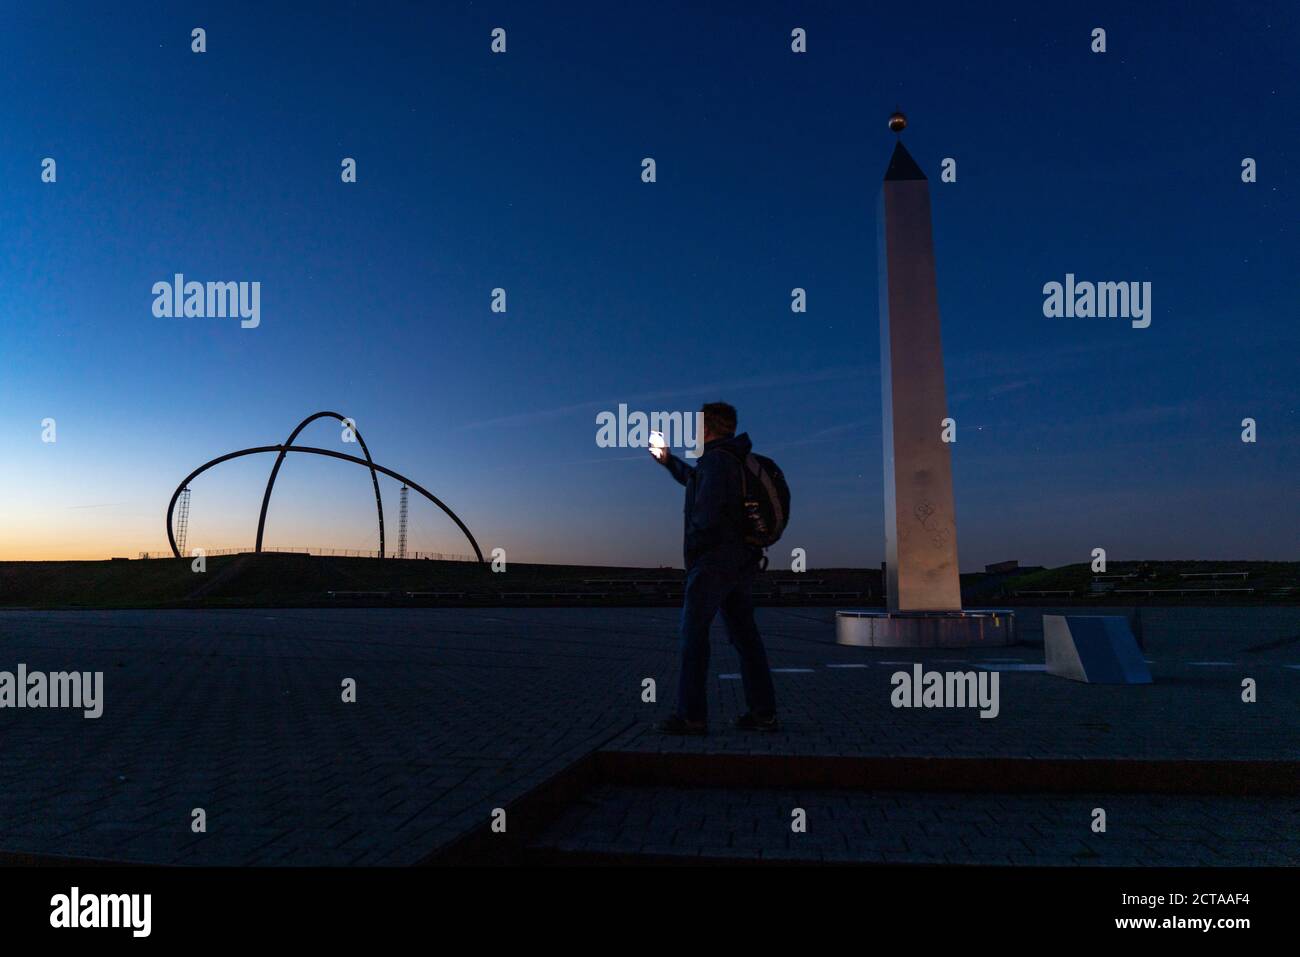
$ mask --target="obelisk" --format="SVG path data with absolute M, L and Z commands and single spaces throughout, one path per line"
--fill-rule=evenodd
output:
M 1004 610 L 962 611 L 951 462 L 950 427 L 946 397 L 928 180 L 899 138 L 882 183 L 878 221 L 878 246 L 886 554 L 886 610 L 847 610 L 836 612 L 837 641 L 842 644 L 882 647 L 923 647 L 1009 644 L 1014 638 L 1014 614 Z M 901 135 L 907 119 L 897 111 L 889 120 L 890 129 Z
M 878 221 L 878 242 L 887 594 L 887 606 L 890 611 L 960 611 L 961 602 L 950 444 L 942 439 L 947 410 L 928 181 L 899 138 L 882 184 Z M 890 126 L 900 133 L 906 121 L 897 113 Z

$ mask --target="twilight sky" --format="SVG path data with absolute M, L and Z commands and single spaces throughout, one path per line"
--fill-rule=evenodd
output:
M 1132 5 L 908 4 L 837 14 L 830 4 L 669 3 L 638 5 L 504 3 L 206 4 L 45 2 L 0 10 L 0 559 L 108 557 L 166 548 L 163 512 L 175 484 L 200 463 L 236 448 L 279 443 L 306 414 L 328 408 L 354 417 L 377 461 L 417 479 L 457 511 L 483 544 L 519 561 L 679 564 L 681 490 L 639 450 L 596 447 L 597 412 L 691 410 L 713 398 L 734 402 L 757 449 L 779 460 L 793 488 L 793 521 L 773 560 L 803 546 L 811 566 L 874 565 L 884 557 L 875 206 L 894 138 L 884 121 L 897 103 L 911 119 L 904 141 L 930 178 L 954 457 L 958 540 L 963 571 L 1006 558 L 1051 565 L 1084 560 L 1100 545 L 1112 558 L 1297 558 L 1299 271 L 1297 8 L 1280 2 L 1209 12 L 1130 9 Z M 369 475 L 346 463 L 301 455 L 286 461 L 270 511 L 267 545 L 377 548 Z M 194 483 L 190 545 L 251 546 L 270 456 L 252 456 L 214 468 Z M 261 282 L 261 325 L 243 330 L 235 318 L 156 318 L 151 287 L 179 272 L 194 280 Z M 1043 317 L 1043 286 L 1070 273 L 1080 280 L 1152 282 L 1152 321 Z M 453 524 L 425 502 L 412 500 L 411 548 L 469 551 Z M 333 423 L 317 422 L 299 442 L 356 454 Z M 397 482 L 382 480 L 390 548 L 397 540 Z M 939 182 L 942 158 L 957 159 L 957 183 Z M 207 29 L 207 53 L 190 52 L 191 28 Z M 808 53 L 790 52 L 792 28 L 807 29 Z M 808 313 L 791 313 L 792 288 L 807 289 Z M 1241 442 L 1242 418 L 1258 420 L 1258 443 Z M 1092 28 L 1107 29 L 1107 53 L 1090 52 Z M 342 158 L 357 159 L 357 183 L 340 182 Z M 489 33 L 506 28 L 507 53 L 491 54 Z M 1257 160 L 1258 182 L 1241 182 L 1242 158 Z M 641 182 L 642 158 L 656 159 L 657 183 Z M 41 182 L 43 158 L 57 160 L 57 183 Z M 507 313 L 490 311 L 493 288 L 506 289 Z M 41 441 L 45 418 L 57 421 L 57 442 Z

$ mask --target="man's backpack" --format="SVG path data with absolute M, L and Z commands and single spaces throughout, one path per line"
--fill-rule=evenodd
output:
M 745 540 L 747 544 L 766 549 L 778 541 L 788 524 L 790 512 L 790 491 L 781 469 L 772 459 L 749 452 L 744 458 L 734 456 L 741 466 L 746 528 Z

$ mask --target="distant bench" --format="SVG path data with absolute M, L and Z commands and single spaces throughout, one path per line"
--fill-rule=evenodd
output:
M 1255 587 L 1239 587 L 1235 588 L 1198 588 L 1132 589 L 1116 589 L 1109 594 L 1134 594 L 1150 596 L 1165 594 L 1175 594 L 1181 596 L 1187 595 L 1206 594 L 1216 595 L 1222 593 L 1255 593 Z
M 680 584 L 681 578 L 673 579 L 596 579 L 582 580 L 583 585 L 653 585 L 657 586 L 666 585 Z
M 500 599 L 535 599 L 539 598 L 554 599 L 602 599 L 613 597 L 609 592 L 581 592 L 577 593 L 549 592 L 501 592 Z
M 683 579 L 597 579 L 583 580 L 582 585 L 588 585 L 621 587 L 625 590 L 633 589 L 640 594 L 654 594 L 667 587 L 680 586 Z
M 462 592 L 412 591 L 399 592 L 393 591 L 332 590 L 327 592 L 329 598 L 389 598 L 401 595 L 407 598 L 421 598 L 425 597 L 442 598 L 464 598 L 466 594 Z

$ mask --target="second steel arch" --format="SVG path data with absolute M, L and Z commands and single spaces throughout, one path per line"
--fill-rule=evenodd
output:
M 274 485 L 287 451 L 297 437 L 308 424 L 320 418 L 333 418 L 347 425 L 350 420 L 336 412 L 330 411 L 320 411 L 305 418 L 292 432 L 283 445 L 284 449 L 277 456 L 266 485 L 260 511 L 254 552 L 261 553 L 263 544 L 264 532 L 269 503 Z M 365 442 L 353 421 L 350 426 L 365 456 L 365 461 L 369 466 L 376 503 L 379 535 L 379 559 L 385 557 L 385 528 L 381 496 L 377 479 L 376 468 Z

